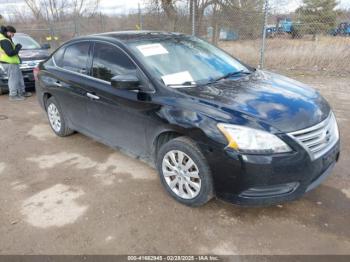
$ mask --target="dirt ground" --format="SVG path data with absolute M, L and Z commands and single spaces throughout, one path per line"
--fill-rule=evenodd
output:
M 0 96 L 0 254 L 350 254 L 350 132 L 350 100 L 349 77 L 321 77 L 297 75 L 296 78 L 317 88 L 331 103 L 338 119 L 341 132 L 342 146 L 341 158 L 332 175 L 319 187 L 298 201 L 265 208 L 243 208 L 216 200 L 200 208 L 189 208 L 177 203 L 168 196 L 162 188 L 155 170 L 143 163 L 79 134 L 64 138 L 56 137 L 50 129 L 45 116 L 34 97 L 22 102 L 8 102 L 7 96 Z

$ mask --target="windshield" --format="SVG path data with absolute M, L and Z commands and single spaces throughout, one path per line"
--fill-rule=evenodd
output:
M 15 35 L 13 38 L 13 42 L 16 44 L 18 44 L 18 43 L 22 45 L 22 49 L 40 49 L 41 47 L 34 39 L 28 36 L 19 35 Z
M 140 41 L 130 43 L 130 46 L 136 55 L 145 65 L 157 79 L 161 80 L 166 85 L 191 85 L 211 82 L 232 74 L 242 72 L 249 72 L 248 68 L 221 50 L 206 42 L 195 37 L 185 37 L 173 37 L 169 38 Z

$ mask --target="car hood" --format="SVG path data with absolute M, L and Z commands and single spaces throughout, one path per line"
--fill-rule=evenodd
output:
M 22 61 L 39 60 L 43 60 L 49 57 L 49 54 L 47 50 L 39 49 L 35 49 L 31 50 L 21 50 L 19 53 L 20 58 L 21 56 Z
M 236 115 L 238 113 L 243 117 L 248 117 L 252 120 L 265 123 L 281 132 L 289 132 L 309 127 L 318 123 L 325 119 L 329 114 L 330 108 L 327 102 L 318 92 L 304 84 L 283 76 L 265 71 L 258 70 L 250 75 L 232 79 L 223 80 L 209 85 L 186 88 L 176 89 L 180 92 L 192 97 L 196 97 L 200 103 L 204 103 L 206 106 L 210 105 L 219 110 Z

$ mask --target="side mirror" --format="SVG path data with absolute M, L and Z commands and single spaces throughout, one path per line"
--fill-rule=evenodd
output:
M 41 48 L 44 49 L 50 49 L 51 47 L 49 43 L 46 43 L 42 45 Z
M 139 90 L 140 88 L 139 89 L 140 82 L 137 76 L 132 74 L 127 74 L 125 75 L 120 75 L 116 76 L 111 79 L 111 86 L 118 89 L 131 90 Z

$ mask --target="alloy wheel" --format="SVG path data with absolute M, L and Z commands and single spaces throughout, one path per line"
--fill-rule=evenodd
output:
M 61 117 L 59 112 L 55 104 L 51 103 L 48 107 L 47 112 L 48 112 L 48 116 L 51 126 L 54 130 L 56 133 L 60 132 L 61 128 Z
M 163 157 L 162 166 L 163 175 L 166 182 L 170 189 L 179 197 L 185 199 L 192 199 L 196 197 L 199 193 L 201 188 L 201 180 L 199 176 L 199 170 L 195 162 L 188 155 L 183 152 L 179 150 L 171 150 Z

